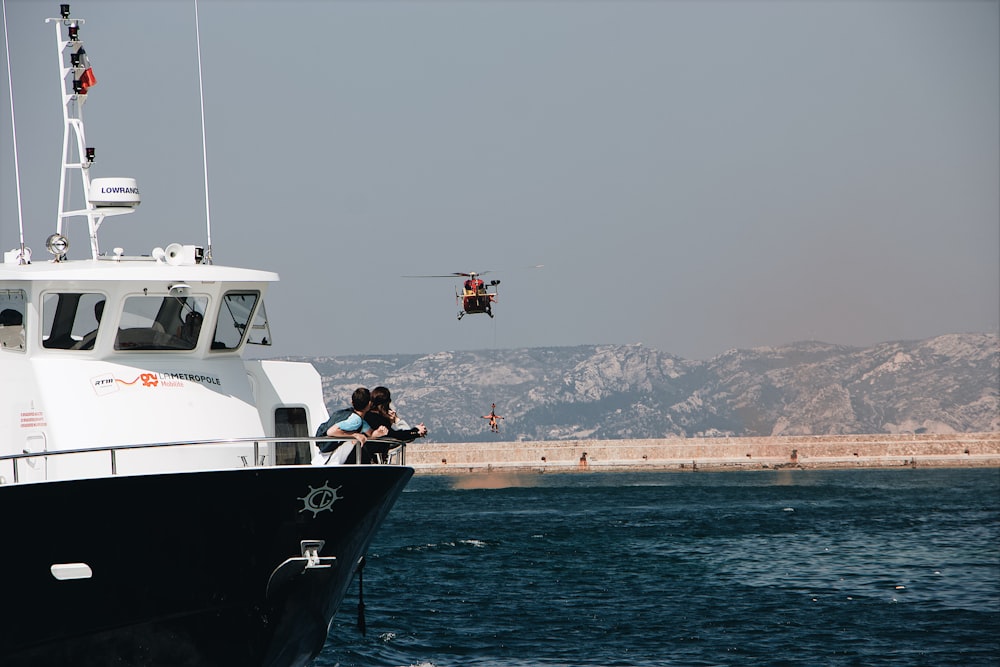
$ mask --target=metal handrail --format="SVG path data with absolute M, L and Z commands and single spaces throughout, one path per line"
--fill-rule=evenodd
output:
M 18 467 L 17 462 L 23 459 L 43 458 L 67 455 L 109 452 L 111 459 L 111 475 L 117 475 L 117 452 L 133 450 L 213 445 L 225 445 L 254 444 L 253 463 L 244 467 L 271 467 L 278 464 L 258 464 L 260 445 L 270 443 L 293 443 L 302 442 L 317 443 L 344 442 L 355 440 L 355 464 L 360 465 L 362 444 L 352 438 L 296 436 L 283 436 L 281 437 L 264 437 L 204 440 L 191 440 L 156 443 L 126 444 L 59 450 L 0 455 L 0 464 L 11 460 L 13 471 L 13 480 L 15 484 L 19 482 Z M 399 465 L 405 465 L 405 442 L 390 438 L 370 438 L 365 442 L 385 442 L 396 446 L 392 449 L 398 449 L 400 457 Z

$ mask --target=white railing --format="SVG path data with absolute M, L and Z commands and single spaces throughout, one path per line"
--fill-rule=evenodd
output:
M 283 444 L 310 443 L 310 452 L 313 452 L 312 443 L 328 444 L 353 440 L 352 438 L 309 437 L 303 436 L 273 437 L 192 441 L 118 445 L 62 450 L 31 452 L 0 456 L 0 471 L 7 469 L 8 462 L 13 474 L 13 483 L 19 483 L 19 462 L 29 459 L 42 459 L 85 454 L 90 455 L 107 452 L 109 456 L 109 471 L 112 476 L 118 474 L 117 453 L 126 451 L 192 447 L 246 445 L 253 445 L 253 460 L 248 461 L 246 456 L 241 456 L 243 467 L 275 467 L 277 462 L 266 463 L 260 454 L 261 446 L 272 443 Z M 384 438 L 371 439 L 367 442 L 389 444 L 386 460 L 377 460 L 377 464 L 398 465 L 405 465 L 405 443 L 394 439 Z M 359 465 L 362 459 L 362 444 L 355 441 L 354 462 L 346 465 Z

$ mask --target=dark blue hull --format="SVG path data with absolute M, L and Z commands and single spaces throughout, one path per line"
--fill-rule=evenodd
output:
M 4 520 L 0 567 L 5 582 L 0 607 L 0 665 L 260 665 L 279 666 L 308 664 L 322 649 L 330 623 L 375 532 L 411 476 L 413 469 L 394 466 L 287 467 L 170 474 L 0 486 L 0 515 Z M 93 574 L 88 578 L 56 579 L 52 565 L 85 563 Z M 314 558 L 303 557 L 303 542 L 324 542 Z

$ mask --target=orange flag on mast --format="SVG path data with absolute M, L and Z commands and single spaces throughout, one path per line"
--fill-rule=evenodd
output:
M 90 65 L 89 58 L 82 47 L 76 51 L 73 65 L 75 69 L 83 68 L 84 70 L 78 79 L 79 83 L 79 94 L 87 94 L 89 88 L 97 83 L 96 78 Z

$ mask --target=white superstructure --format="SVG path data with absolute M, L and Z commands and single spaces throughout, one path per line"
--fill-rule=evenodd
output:
M 120 451 L 111 456 L 108 452 L 45 456 L 54 452 L 131 445 L 311 435 L 311 427 L 327 418 L 319 375 L 310 365 L 242 360 L 246 345 L 271 344 L 263 300 L 268 284 L 279 279 L 275 273 L 214 265 L 200 245 L 175 243 L 127 255 L 121 247 L 101 253 L 97 235 L 104 217 L 134 212 L 141 198 L 134 178 L 92 178 L 96 152 L 86 141 L 81 110 L 88 94 L 89 64 L 79 34 L 80 21 L 63 18 L 48 21 L 55 24 L 63 94 L 63 157 L 56 231 L 44 241 L 49 253 L 28 251 L 28 244 L 4 251 L 0 272 L 0 456 L 34 454 L 38 456 L 0 461 L 0 483 L 255 465 L 308 462 L 312 453 L 309 442 L 222 444 Z M 70 259 L 67 218 L 86 217 L 90 258 Z M 68 202 L 68 181 L 79 177 L 83 204 Z
M 274 273 L 203 264 L 172 264 L 150 258 L 0 264 L 0 455 L 134 444 L 310 434 L 310 426 L 326 417 L 318 373 L 310 365 L 242 360 L 245 345 L 271 342 L 262 300 L 268 284 L 278 279 Z M 245 465 L 247 446 L 214 446 L 196 454 L 189 448 L 119 454 L 117 473 Z M 20 481 L 110 474 L 107 455 L 21 459 Z M 277 453 L 273 443 L 260 451 L 272 464 Z M 0 468 L 0 481 L 14 479 L 14 470 Z

